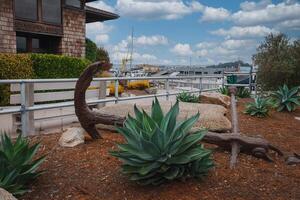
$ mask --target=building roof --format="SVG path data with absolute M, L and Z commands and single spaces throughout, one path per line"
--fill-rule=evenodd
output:
M 107 20 L 111 20 L 119 18 L 119 15 L 116 14 L 111 12 L 106 11 L 92 7 L 88 6 L 85 6 L 86 18 L 86 23 L 99 22 L 105 21 Z M 87 0 L 87 2 L 91 2 L 94 0 Z

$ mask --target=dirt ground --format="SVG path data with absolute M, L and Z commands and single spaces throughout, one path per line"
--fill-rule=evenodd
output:
M 276 200 L 300 199 L 300 165 L 296 166 L 288 166 L 284 164 L 283 158 L 278 157 L 274 154 L 270 154 L 275 160 L 274 164 L 253 157 L 248 155 L 240 154 L 238 158 L 238 164 L 237 168 L 233 170 L 229 169 L 229 153 L 216 149 L 213 155 L 216 166 L 205 179 L 201 180 L 190 179 L 184 182 L 178 181 L 172 182 L 158 187 L 150 186 L 141 186 L 129 181 L 127 177 L 120 172 L 120 168 L 121 162 L 109 155 L 108 151 L 116 148 L 115 143 L 124 141 L 119 134 L 101 130 L 104 139 L 95 141 L 89 141 L 85 144 L 72 148 L 64 148 L 57 146 L 58 140 L 61 134 L 54 134 L 46 136 L 34 137 L 32 141 L 41 141 L 42 145 L 39 154 L 48 154 L 47 159 L 40 169 L 47 170 L 32 186 L 32 191 L 21 198 L 23 200 L 63 200 L 67 199 L 78 200 L 173 200 L 202 200 L 209 199 L 240 200 L 244 199 L 251 200 L 255 199 Z M 243 114 L 244 104 L 250 100 L 242 99 L 238 104 L 240 127 L 242 133 L 248 135 L 255 135 L 263 137 L 281 149 L 286 152 L 296 152 L 300 153 L 300 121 L 295 119 L 296 116 L 300 118 L 300 108 L 293 113 L 278 113 L 274 111 L 270 112 L 270 116 L 263 119 L 253 117 Z

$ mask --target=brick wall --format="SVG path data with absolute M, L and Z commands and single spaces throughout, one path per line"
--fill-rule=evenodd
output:
M 16 53 L 16 34 L 14 30 L 13 8 L 13 1 L 11 0 L 0 0 L 0 52 L 3 53 Z
M 63 8 L 63 29 L 64 35 L 61 41 L 60 48 L 60 52 L 64 55 L 78 57 L 85 57 L 85 13 L 81 11 L 70 9 L 65 8 L 64 10 Z

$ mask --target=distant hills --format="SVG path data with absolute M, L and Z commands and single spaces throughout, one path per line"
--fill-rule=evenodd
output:
M 221 63 L 217 65 L 211 65 L 206 67 L 209 68 L 232 68 L 232 67 L 236 68 L 240 65 L 241 66 L 250 66 L 248 67 L 252 66 L 248 63 L 244 63 L 243 61 L 237 61 L 233 62 Z

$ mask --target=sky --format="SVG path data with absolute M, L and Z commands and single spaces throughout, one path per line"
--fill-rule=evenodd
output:
M 116 13 L 121 16 L 119 19 L 110 21 L 91 23 L 86 25 L 86 35 L 98 45 L 105 48 L 109 53 L 112 62 L 115 64 L 121 63 L 122 58 L 128 57 L 128 52 L 131 47 L 131 33 L 133 29 L 133 63 L 138 64 L 183 65 L 208 65 L 241 60 L 245 62 L 252 63 L 252 56 L 255 52 L 259 44 L 264 41 L 264 37 L 271 33 L 277 34 L 282 33 L 286 34 L 292 41 L 300 38 L 300 2 L 296 0 L 287 0 L 283 1 L 273 0 L 248 1 L 228 0 L 103 0 L 90 3 L 87 5 Z

